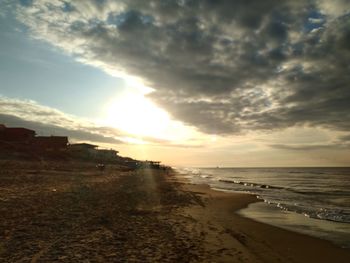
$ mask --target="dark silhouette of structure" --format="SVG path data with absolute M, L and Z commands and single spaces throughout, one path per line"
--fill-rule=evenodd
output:
M 35 135 L 36 134 L 34 130 L 32 130 L 24 128 L 12 127 L 14 128 L 9 128 L 4 125 L 1 125 L 0 130 L 0 140 L 14 142 L 26 142 L 26 143 L 30 142 L 34 139 Z
M 77 143 L 75 144 L 70 144 L 69 147 L 71 149 L 80 150 L 84 151 L 85 150 L 93 150 L 97 148 L 98 146 L 99 145 L 95 145 L 86 143 Z
M 104 161 L 109 162 L 118 161 L 119 157 L 118 155 L 118 151 L 111 149 L 98 149 L 98 146 L 96 145 L 85 143 L 79 143 L 75 144 L 70 144 L 68 147 L 69 151 L 71 155 L 77 158 L 85 159 L 89 159 L 99 161 Z
M 66 160 L 78 160 L 82 161 L 95 162 L 99 165 L 95 166 L 102 171 L 105 169 L 105 164 L 117 164 L 122 165 L 130 169 L 148 168 L 155 169 L 164 169 L 168 167 L 160 165 L 160 162 L 154 161 L 141 161 L 126 157 L 122 157 L 118 155 L 118 151 L 111 149 L 98 149 L 98 145 L 86 143 L 81 143 L 69 144 L 68 137 L 66 136 L 36 136 L 36 132 L 27 128 L 17 127 L 8 128 L 4 124 L 0 124 L 0 158 L 18 158 L 28 160 L 41 160 L 45 159 Z
M 45 150 L 58 151 L 67 150 L 68 144 L 68 137 L 64 136 L 36 136 L 38 137 L 34 137 L 33 142 L 34 146 L 38 149 Z

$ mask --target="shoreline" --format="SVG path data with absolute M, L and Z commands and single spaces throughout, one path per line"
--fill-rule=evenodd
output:
M 201 208 L 188 207 L 184 212 L 190 215 L 207 227 L 216 237 L 211 243 L 223 243 L 222 240 L 226 240 L 225 251 L 231 251 L 239 248 L 243 256 L 238 259 L 242 262 L 344 262 L 349 262 L 350 258 L 350 249 L 346 248 L 341 248 L 330 241 L 285 229 L 268 224 L 259 222 L 253 219 L 241 216 L 236 212 L 245 208 L 251 203 L 263 202 L 253 194 L 222 191 L 213 189 L 208 185 L 199 185 L 193 184 L 177 175 L 183 186 L 186 191 L 192 191 L 200 194 L 205 201 L 207 207 Z M 220 262 L 230 262 L 231 253 L 221 255 Z

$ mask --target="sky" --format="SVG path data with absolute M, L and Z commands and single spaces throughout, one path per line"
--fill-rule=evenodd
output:
M 1 0 L 0 7 L 0 122 L 10 126 L 21 126 L 34 129 L 41 135 L 68 135 L 71 142 L 91 142 L 106 148 L 115 148 L 122 155 L 143 160 L 147 159 L 158 160 L 170 165 L 206 167 L 211 166 L 252 167 L 286 166 L 350 166 L 350 2 L 346 0 L 285 0 L 249 0 L 149 0 L 87 0 L 83 1 L 43 0 Z

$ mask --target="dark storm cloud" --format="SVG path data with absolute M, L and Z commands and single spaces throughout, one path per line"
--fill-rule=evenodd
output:
M 44 39 L 76 55 L 88 63 L 95 64 L 107 70 L 121 71 L 139 77 L 156 90 L 150 96 L 157 104 L 168 110 L 173 117 L 209 133 L 226 134 L 238 133 L 246 130 L 277 129 L 298 125 L 321 126 L 336 130 L 350 130 L 350 2 L 338 0 L 329 5 L 328 1 L 318 0 L 299 1 L 255 0 L 248 1 L 238 0 L 190 0 L 166 1 L 162 0 L 146 1 L 137 0 L 123 1 L 69 1 L 53 4 L 45 0 L 35 1 L 28 7 L 20 7 L 18 18 L 31 28 L 34 36 Z

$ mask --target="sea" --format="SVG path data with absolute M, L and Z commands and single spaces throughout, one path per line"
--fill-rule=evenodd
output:
M 328 240 L 342 247 L 350 248 L 350 168 L 235 168 L 220 168 L 177 168 L 178 172 L 195 184 L 208 184 L 211 188 L 222 191 L 251 193 L 255 195 L 264 202 L 253 203 L 238 212 L 242 216 L 279 227 Z

